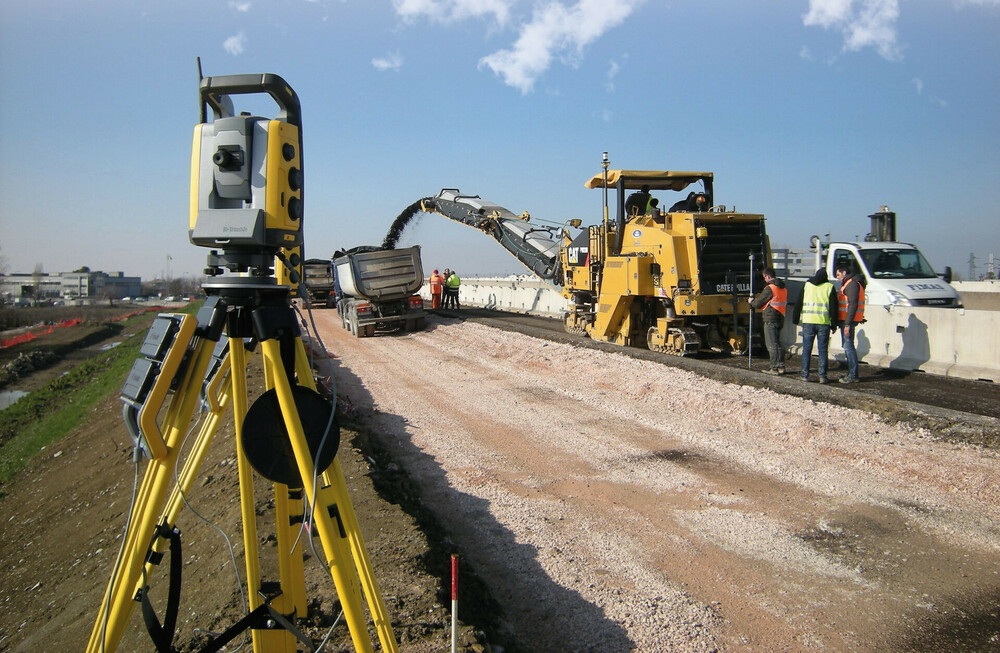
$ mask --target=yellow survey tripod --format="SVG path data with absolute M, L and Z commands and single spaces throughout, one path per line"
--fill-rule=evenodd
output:
M 134 496 L 120 550 L 87 647 L 89 653 L 116 651 L 135 606 L 139 603 L 157 653 L 170 652 L 180 603 L 181 538 L 175 523 L 230 403 L 233 411 L 249 606 L 245 617 L 204 644 L 203 652 L 217 651 L 249 629 L 255 653 L 315 650 L 315 645 L 297 629 L 296 619 L 307 615 L 303 549 L 317 535 L 356 651 L 374 650 L 362 604 L 362 591 L 382 650 L 396 652 L 397 646 L 336 456 L 339 439 L 334 403 L 319 394 L 291 303 L 291 286 L 279 283 L 272 273 L 276 258 L 286 265 L 292 285 L 297 283 L 296 254 L 288 255 L 283 245 L 301 247 L 301 137 L 297 122 L 298 100 L 285 82 L 275 75 L 240 75 L 201 79 L 202 103 L 213 106 L 215 125 L 198 124 L 192 174 L 192 242 L 200 246 L 218 242 L 224 251 L 210 253 L 207 273 L 219 280 L 202 285 L 209 297 L 197 315 L 160 314 L 148 332 L 122 392 L 124 418 L 135 445 L 136 476 L 140 459 L 149 458 L 143 479 Z M 279 581 L 261 579 L 253 481 L 254 470 L 273 483 Z M 269 92 L 283 110 L 279 121 L 234 114 L 228 94 Z M 163 623 L 158 618 L 148 597 L 154 570 L 169 555 L 171 569 Z M 249 406 L 247 395 L 247 351 L 260 345 L 267 391 Z M 204 416 L 192 445 L 184 445 L 199 403 Z M 177 470 L 182 447 L 190 452 Z M 273 178 L 280 176 L 281 185 L 275 193 Z M 223 267 L 239 276 L 223 276 Z

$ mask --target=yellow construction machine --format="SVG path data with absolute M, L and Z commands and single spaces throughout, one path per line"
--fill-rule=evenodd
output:
M 713 172 L 610 170 L 606 169 L 586 182 L 588 188 L 604 190 L 604 219 L 602 224 L 588 227 L 573 239 L 566 234 L 559 254 L 564 280 L 562 292 L 567 299 L 566 331 L 585 334 L 597 340 L 647 348 L 675 355 L 690 355 L 704 349 L 742 353 L 747 349 L 750 319 L 749 296 L 764 286 L 760 270 L 772 262 L 763 215 L 741 213 L 713 203 Z M 661 210 L 654 194 L 658 191 L 681 193 L 667 210 Z M 617 216 L 610 220 L 608 194 L 613 191 Z M 693 184 L 701 187 L 683 195 Z
M 533 226 L 528 213 L 519 214 L 474 195 L 464 195 L 452 188 L 420 201 L 422 211 L 438 213 L 491 235 L 537 275 L 558 287 L 567 301 L 566 330 L 599 340 L 683 356 L 706 350 L 735 353 L 747 352 L 751 319 L 747 298 L 764 287 L 761 270 L 772 263 L 763 215 L 739 213 L 713 203 L 713 172 L 610 170 L 605 155 L 602 172 L 586 182 L 588 188 L 604 190 L 604 216 L 601 224 L 585 227 L 573 238 L 566 227 L 579 227 L 581 220 L 568 220 L 560 227 Z M 667 210 L 661 210 L 656 193 L 675 195 Z M 609 194 L 615 194 L 616 218 L 610 219 Z

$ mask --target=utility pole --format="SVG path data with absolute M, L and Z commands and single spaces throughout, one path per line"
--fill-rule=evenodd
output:
M 970 253 L 969 262 L 969 280 L 973 281 L 977 280 L 976 273 L 976 267 L 975 263 L 976 257 L 974 253 Z

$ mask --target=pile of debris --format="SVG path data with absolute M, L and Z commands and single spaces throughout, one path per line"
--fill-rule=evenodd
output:
M 59 358 L 54 352 L 46 350 L 38 350 L 20 354 L 16 358 L 0 368 L 0 388 L 35 371 L 49 366 L 56 362 Z

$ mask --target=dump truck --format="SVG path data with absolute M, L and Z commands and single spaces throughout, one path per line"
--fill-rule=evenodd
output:
M 337 292 L 337 308 L 344 328 L 359 338 L 374 336 L 377 330 L 395 330 L 418 331 L 424 328 L 426 315 L 422 299 L 418 293 L 424 282 L 419 245 L 400 249 L 388 249 L 372 246 L 362 246 L 335 252 L 333 259 Z
M 332 261 L 324 259 L 307 259 L 304 263 L 304 280 L 309 299 L 310 305 L 332 307 L 336 305 L 336 298 L 334 284 L 334 274 Z
M 565 330 L 595 339 L 682 356 L 706 350 L 743 354 L 748 349 L 752 322 L 747 298 L 765 287 L 761 270 L 773 262 L 763 214 L 740 213 L 714 202 L 714 173 L 708 172 L 609 170 L 605 159 L 603 172 L 586 181 L 585 187 L 604 190 L 604 220 L 573 235 L 569 230 L 583 224 L 577 218 L 552 226 L 532 225 L 529 212 L 519 214 L 474 195 L 463 195 L 456 189 L 446 189 L 421 201 L 423 211 L 438 213 L 489 234 L 534 273 L 557 288 L 566 299 Z M 693 186 L 700 189 L 676 196 L 667 210 L 660 210 L 651 193 L 662 191 L 681 193 Z M 616 210 L 611 218 L 611 200 Z

